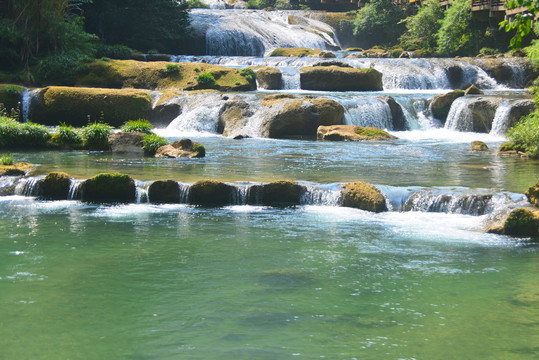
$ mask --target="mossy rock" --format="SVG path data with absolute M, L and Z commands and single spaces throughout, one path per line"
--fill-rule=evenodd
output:
M 47 200 L 64 200 L 68 199 L 69 190 L 72 182 L 72 177 L 66 173 L 62 172 L 50 172 L 44 179 L 40 181 L 39 186 L 39 198 Z
M 20 163 L 15 163 L 11 165 L 0 165 L 0 176 L 23 176 L 28 175 L 34 168 L 35 170 L 35 165 L 23 162 L 18 162 Z
M 235 189 L 233 186 L 214 180 L 199 180 L 190 187 L 188 195 L 188 202 L 189 204 L 205 206 L 223 206 L 232 204 Z
M 19 109 L 19 106 L 22 100 L 22 93 L 24 89 L 22 86 L 6 84 L 0 84 L 0 102 L 4 107 L 7 112 L 10 113 L 12 109 Z
M 488 150 L 488 148 L 487 144 L 481 141 L 473 141 L 471 144 L 471 150 L 474 151 L 484 151 Z
M 372 68 L 364 69 L 347 68 L 338 66 L 319 66 L 317 67 L 304 67 L 300 69 L 300 78 L 301 88 L 307 90 L 334 91 L 383 91 L 382 73 Z
M 525 193 L 525 194 L 531 203 L 536 206 L 539 207 L 539 179 L 536 184 L 533 186 L 529 187 L 529 188 Z
M 489 228 L 487 232 L 507 235 L 521 237 L 535 237 L 539 236 L 539 211 L 533 211 L 527 208 L 517 208 L 509 213 L 509 214 L 501 226 Z
M 161 147 L 156 151 L 155 157 L 174 158 L 200 158 L 205 157 L 205 148 L 202 144 L 198 143 L 186 138 L 179 140 Z
M 256 83 L 240 75 L 240 70 L 216 65 L 201 63 L 173 63 L 161 61 L 146 62 L 131 60 L 111 60 L 107 61 L 97 61 L 89 65 L 89 70 L 77 80 L 77 86 L 149 89 L 155 90 L 160 89 L 195 90 L 201 89 L 196 79 L 199 75 L 210 72 L 217 82 L 212 88 L 221 91 L 247 91 L 256 90 Z M 177 71 L 167 71 L 171 66 L 177 66 Z
M 285 100 L 296 99 L 298 99 L 295 95 L 291 94 L 272 94 L 266 96 L 262 99 L 260 103 L 265 106 L 270 107 L 281 102 Z
M 152 106 L 152 99 L 149 91 L 130 89 L 81 88 L 51 86 L 41 90 L 42 101 L 32 111 L 33 121 L 48 125 L 56 125 L 63 123 L 78 127 L 86 125 L 90 122 L 101 120 L 113 126 L 118 127 L 129 120 L 148 117 Z
M 398 138 L 381 129 L 374 127 L 362 127 L 354 125 L 337 125 L 333 126 L 320 126 L 317 130 L 317 140 L 336 141 L 377 141 L 394 140 Z
M 310 103 L 314 105 L 319 116 L 319 125 L 328 126 L 333 125 L 337 125 L 342 124 L 344 116 L 344 108 L 341 104 L 334 100 L 325 98 L 308 98 L 308 97 L 304 99 Z
M 444 122 L 445 121 L 450 110 L 452 104 L 456 99 L 465 95 L 465 91 L 458 89 L 448 93 L 435 96 L 431 104 L 430 109 L 434 117 Z
M 304 57 L 311 56 L 309 57 L 317 56 L 321 51 L 321 49 L 313 49 L 298 47 L 292 47 L 290 48 L 279 48 L 272 51 L 269 56 L 272 57 Z
M 482 91 L 476 86 L 472 84 L 465 90 L 465 95 L 478 95 L 483 94 L 483 91 Z
M 180 187 L 177 181 L 169 180 L 159 180 L 153 182 L 148 189 L 148 195 L 150 203 L 179 203 L 180 199 Z
M 108 203 L 130 203 L 135 201 L 136 195 L 136 188 L 134 180 L 128 175 L 116 173 L 103 173 L 97 175 L 94 177 L 83 182 L 81 185 L 82 200 L 87 202 Z
M 258 83 L 260 88 L 268 90 L 278 90 L 282 88 L 282 74 L 280 70 L 276 68 L 272 67 L 263 67 L 256 69 L 256 74 Z
M 387 207 L 385 199 L 381 192 L 375 187 L 369 184 L 362 182 L 352 182 L 344 186 L 343 193 L 343 206 L 348 207 L 357 208 L 363 210 L 377 213 L 387 211 Z
M 248 196 L 248 203 L 254 205 L 261 205 L 268 206 L 283 207 L 299 205 L 301 201 L 301 198 L 307 190 L 305 186 L 300 185 L 292 181 L 283 180 L 261 185 L 255 185 L 250 188 Z

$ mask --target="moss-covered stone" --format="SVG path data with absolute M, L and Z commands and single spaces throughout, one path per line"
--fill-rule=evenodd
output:
M 306 187 L 298 184 L 292 181 L 283 180 L 261 185 L 255 185 L 250 188 L 248 196 L 248 204 L 258 205 L 283 207 L 299 205 L 303 194 L 307 191 Z
M 213 180 L 199 180 L 190 187 L 188 195 L 188 201 L 190 204 L 206 206 L 223 206 L 232 204 L 235 188 L 232 186 L 225 183 Z
M 22 93 L 24 89 L 22 86 L 6 84 L 0 84 L 0 102 L 9 113 L 13 109 L 19 109 L 19 105 L 22 100 Z
M 333 100 L 325 98 L 305 98 L 306 101 L 314 105 L 317 113 L 319 114 L 319 125 L 329 126 L 330 125 L 337 125 L 342 124 L 343 119 L 344 115 L 344 107 L 339 103 Z
M 129 120 L 147 117 L 151 109 L 152 99 L 148 91 L 131 89 L 78 88 L 53 86 L 42 89 L 39 98 L 41 99 L 36 107 L 32 109 L 32 117 L 35 122 L 48 125 L 56 125 L 62 123 L 79 127 L 89 124 L 89 118 L 91 122 L 100 120 L 117 127 Z
M 320 49 L 313 49 L 298 47 L 292 47 L 290 48 L 279 48 L 272 51 L 269 56 L 272 57 L 309 57 L 317 56 L 323 51 Z
M 134 202 L 136 197 L 136 188 L 134 180 L 128 175 L 116 173 L 103 173 L 97 175 L 94 177 L 83 182 L 81 185 L 82 200 L 87 202 L 108 203 L 127 203 Z
M 304 67 L 300 69 L 300 78 L 301 88 L 307 90 L 334 91 L 383 91 L 382 73 L 372 68 L 364 69 L 347 68 L 338 66 L 319 66 L 317 67 Z
M 119 132 L 113 134 L 109 136 L 108 141 L 109 147 L 113 153 L 119 153 L 140 155 L 144 154 L 143 146 L 144 142 L 144 134 L 140 132 Z
M 451 92 L 444 94 L 437 95 L 433 100 L 430 107 L 433 116 L 443 122 L 445 122 L 446 119 L 452 104 L 456 99 L 465 95 L 464 91 L 458 89 Z
M 64 200 L 68 199 L 69 190 L 71 185 L 72 177 L 66 173 L 62 172 L 50 172 L 44 179 L 40 181 L 39 188 L 39 197 L 43 199 L 50 200 Z
M 11 165 L 1 165 L 0 163 L 0 176 L 24 176 L 29 174 L 36 167 L 32 164 L 31 164 L 23 162 L 18 162 L 20 163 L 15 163 Z
M 478 95 L 483 94 L 483 91 L 482 91 L 476 86 L 472 84 L 465 90 L 465 95 Z
M 317 130 L 317 140 L 338 141 L 363 141 L 374 140 L 378 141 L 383 140 L 393 140 L 398 138 L 383 130 L 373 127 L 362 127 L 354 125 L 337 125 L 333 126 L 320 126 Z
M 521 237 L 535 237 L 539 236 L 539 211 L 533 211 L 527 208 L 519 208 L 510 212 L 506 219 L 503 222 L 501 226 L 493 227 L 487 230 L 487 232 Z
M 525 193 L 525 194 L 531 203 L 536 206 L 539 207 L 539 179 L 536 184 L 533 186 L 529 187 L 529 188 Z
M 488 148 L 487 144 L 481 141 L 473 141 L 471 144 L 471 150 L 474 151 L 484 151 L 488 150 Z
M 280 70 L 276 68 L 272 67 L 263 67 L 256 69 L 256 74 L 258 83 L 260 88 L 270 90 L 278 90 L 282 88 L 282 74 Z
M 362 182 L 353 182 L 346 185 L 343 190 L 343 206 L 348 207 L 357 208 L 363 210 L 377 213 L 387 211 L 387 207 L 385 199 L 381 192 L 375 187 L 369 184 Z
M 156 152 L 155 157 L 178 158 L 200 158 L 205 157 L 205 148 L 202 144 L 198 143 L 186 138 L 185 138 L 178 141 L 174 141 L 173 143 L 160 147 Z
M 150 203 L 179 203 L 180 199 L 180 187 L 177 181 L 169 180 L 159 180 L 153 182 L 148 189 L 148 195 Z
M 201 63 L 172 63 L 161 61 L 146 62 L 131 60 L 110 60 L 108 61 L 97 61 L 89 65 L 89 69 L 77 82 L 77 86 L 107 87 L 116 88 L 161 89 L 196 90 L 201 88 L 196 80 L 199 75 L 210 72 L 216 81 L 214 89 L 221 91 L 245 91 L 256 90 L 256 84 L 240 74 L 240 70 L 216 65 Z M 177 71 L 168 71 L 166 66 L 177 66 Z

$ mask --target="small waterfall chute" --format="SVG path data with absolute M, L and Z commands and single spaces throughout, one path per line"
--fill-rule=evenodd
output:
M 152 183 L 150 182 L 135 181 L 136 190 L 135 195 L 136 203 L 139 204 L 149 203 L 149 198 L 148 194 L 149 186 Z
M 455 100 L 452 104 L 449 112 L 447 118 L 445 125 L 445 129 L 456 131 L 467 132 L 473 130 L 473 114 L 470 107 L 468 106 L 469 98 L 465 97 L 462 97 Z
M 69 186 L 68 195 L 68 200 L 81 200 L 82 196 L 81 188 L 81 184 L 85 181 L 81 179 L 71 179 L 70 188 Z
M 307 191 L 302 195 L 300 202 L 303 205 L 326 206 L 330 206 L 334 207 L 342 205 L 342 190 L 339 183 L 332 184 L 318 185 L 306 184 Z
M 377 127 L 381 129 L 393 130 L 393 122 L 391 109 L 388 103 L 379 98 L 361 97 L 353 97 L 355 98 L 343 99 L 339 102 L 345 107 L 345 124 L 352 125 L 356 125 L 366 127 Z
M 44 175 L 39 177 L 32 177 L 24 178 L 20 179 L 15 188 L 15 195 L 18 195 L 28 197 L 34 197 L 38 196 L 39 192 L 39 186 L 40 180 L 44 179 Z

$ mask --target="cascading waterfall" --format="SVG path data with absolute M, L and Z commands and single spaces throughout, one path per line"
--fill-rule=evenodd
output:
M 149 202 L 148 189 L 148 188 L 150 184 L 151 183 L 147 182 L 136 181 L 135 184 L 136 187 L 135 200 L 137 204 L 142 204 L 147 203 Z
M 388 103 L 380 99 L 376 98 L 357 97 L 347 100 L 340 101 L 345 108 L 345 124 L 362 126 L 367 127 L 377 127 L 381 129 L 393 130 L 393 121 L 390 107 L 389 107 Z
M 326 185 L 306 185 L 307 190 L 302 196 L 300 203 L 303 205 L 330 206 L 342 206 L 342 193 L 341 189 L 340 184 L 328 184 Z
M 80 200 L 82 196 L 82 194 L 80 190 L 81 183 L 85 180 L 79 179 L 71 179 L 70 186 L 68 192 L 68 200 Z
M 30 111 L 33 99 L 34 99 L 36 95 L 39 91 L 39 89 L 31 90 L 25 88 L 22 93 L 21 102 L 21 117 L 23 122 L 27 122 L 30 118 Z
M 39 177 L 32 177 L 24 178 L 20 179 L 18 183 L 15 188 L 15 195 L 30 197 L 34 197 L 38 195 L 39 187 L 39 181 L 43 179 L 44 175 Z
M 473 130 L 473 114 L 467 103 L 471 99 L 464 97 L 462 97 L 455 100 L 451 106 L 445 125 L 445 128 L 449 130 L 458 131 L 464 132 Z
M 182 113 L 171 122 L 166 128 L 170 130 L 178 130 L 187 133 L 194 132 L 215 134 L 217 131 L 219 112 L 221 108 L 226 100 L 222 99 L 220 95 L 208 94 L 203 94 L 199 95 L 189 96 L 183 98 Z
M 491 135 L 499 136 L 503 136 L 507 130 L 509 126 L 508 122 L 509 120 L 509 116 L 512 106 L 511 100 L 507 100 L 501 104 L 496 110 L 495 116 L 492 124 L 492 128 L 490 132 Z

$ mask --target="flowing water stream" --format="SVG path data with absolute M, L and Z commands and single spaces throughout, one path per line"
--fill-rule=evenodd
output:
M 258 53 L 243 57 L 227 56 L 175 57 L 174 61 L 201 61 L 239 67 L 261 65 L 277 67 L 286 74 L 283 92 L 304 96 L 328 97 L 345 106 L 345 123 L 384 127 L 400 139 L 392 142 L 353 143 L 266 139 L 259 137 L 260 100 L 275 90 L 240 94 L 189 95 L 181 98 L 182 112 L 166 127 L 155 132 L 172 140 L 187 136 L 206 145 L 205 159 L 159 159 L 81 151 L 55 152 L 14 151 L 14 159 L 39 165 L 30 178 L 3 177 L 0 183 L 0 295 L 0 359 L 511 359 L 536 359 L 539 355 L 539 290 L 538 286 L 539 252 L 534 241 L 484 233 L 487 224 L 515 207 L 528 206 L 523 192 L 539 178 L 539 161 L 500 157 L 496 153 L 508 124 L 510 109 L 528 101 L 521 86 L 501 85 L 469 61 L 445 59 L 338 59 L 357 67 L 374 67 L 383 72 L 384 91 L 373 93 L 330 93 L 301 91 L 298 69 L 321 59 L 260 58 Z M 445 70 L 452 65 L 462 69 L 461 81 L 478 83 L 494 108 L 490 134 L 469 131 L 470 107 L 477 97 L 464 97 L 454 102 L 445 125 L 428 112 L 431 99 L 454 88 Z M 137 202 L 133 204 L 92 204 L 80 202 L 80 182 L 101 172 L 122 172 L 137 180 Z M 251 186 L 283 179 L 296 180 L 309 189 L 295 208 L 272 208 L 246 202 Z M 383 193 L 390 211 L 378 214 L 342 207 L 341 186 L 351 180 L 372 183 Z M 217 133 L 218 114 L 227 97 L 239 97 L 254 110 L 245 130 L 252 138 L 232 140 Z M 223 180 L 236 188 L 230 205 L 217 208 L 189 206 L 187 196 L 191 184 L 201 179 Z M 37 199 L 39 180 L 50 171 L 65 171 L 74 177 L 66 201 L 44 201 Z M 147 187 L 157 179 L 175 179 L 181 188 L 178 204 L 151 204 Z M 401 108 L 407 126 L 405 131 L 395 131 L 387 97 L 392 97 Z M 483 139 L 490 148 L 485 152 L 471 152 L 470 141 Z

